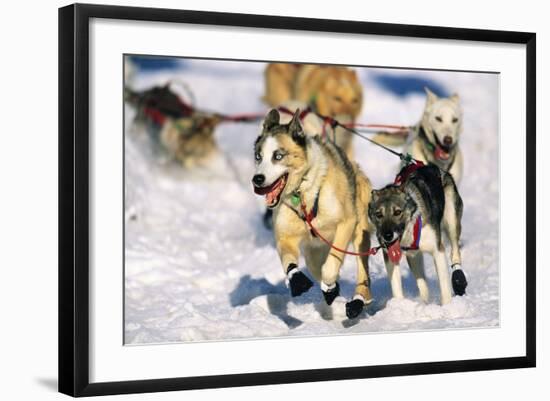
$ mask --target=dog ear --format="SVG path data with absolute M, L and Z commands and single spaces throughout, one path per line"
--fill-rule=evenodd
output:
M 373 189 L 372 191 L 371 189 L 371 200 L 373 201 L 377 201 L 379 197 L 379 194 L 380 190 Z
M 291 134 L 292 138 L 297 144 L 301 146 L 305 146 L 305 134 L 302 126 L 300 120 L 300 116 L 301 112 L 300 109 L 297 109 L 294 114 L 289 124 L 289 133 Z
M 272 109 L 267 115 L 264 120 L 263 126 L 264 130 L 268 131 L 269 130 L 273 128 L 275 126 L 279 124 L 280 120 L 280 115 L 277 109 Z
M 460 100 L 460 99 L 459 95 L 455 93 L 456 94 L 451 95 L 449 98 L 453 103 L 458 104 L 459 104 Z
M 432 104 L 436 101 L 438 100 L 438 96 L 434 93 L 427 87 L 424 87 L 427 97 L 426 102 L 427 105 L 431 105 Z

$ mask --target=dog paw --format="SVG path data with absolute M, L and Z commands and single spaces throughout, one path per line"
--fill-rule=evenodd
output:
M 322 292 L 324 298 L 326 303 L 330 306 L 333 302 L 335 298 L 339 295 L 340 291 L 339 283 L 335 283 L 334 287 L 330 289 L 324 290 Z
M 289 286 L 292 297 L 298 296 L 306 292 L 313 286 L 313 282 L 303 273 L 298 271 L 293 273 L 289 280 Z
M 457 269 L 452 272 L 452 276 L 451 278 L 453 290 L 456 295 L 461 296 L 465 294 L 467 285 L 467 281 L 464 273 L 461 269 Z
M 354 299 L 349 302 L 346 303 L 346 316 L 350 319 L 354 319 L 360 315 L 363 310 L 364 306 L 364 302 L 360 299 Z

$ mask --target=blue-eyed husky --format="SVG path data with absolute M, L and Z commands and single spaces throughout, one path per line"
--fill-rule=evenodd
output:
M 282 115 L 274 108 L 268 114 L 263 123 L 263 129 L 255 144 L 256 171 L 252 181 L 256 193 L 265 196 L 267 207 L 273 210 L 273 224 L 277 248 L 292 296 L 297 296 L 309 290 L 314 283 L 297 267 L 301 250 L 304 256 L 308 270 L 320 284 L 326 303 L 330 305 L 339 294 L 338 278 L 345 254 L 329 246 L 314 234 L 305 220 L 310 219 L 321 236 L 331 242 L 336 248 L 345 250 L 352 241 L 356 252 L 367 252 L 370 248 L 370 228 L 367 213 L 367 206 L 370 200 L 371 186 L 369 181 L 356 165 L 350 162 L 341 148 L 328 141 L 322 141 L 319 137 L 306 133 L 300 121 L 300 110 L 296 111 L 293 116 Z M 368 268 L 368 256 L 358 256 L 356 286 L 354 299 L 345 306 L 349 318 L 357 317 L 365 305 L 372 301 Z

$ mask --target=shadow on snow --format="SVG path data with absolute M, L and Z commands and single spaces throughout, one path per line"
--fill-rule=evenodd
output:
M 291 329 L 299 327 L 304 321 L 290 315 L 287 310 L 290 302 L 299 305 L 311 304 L 323 320 L 333 320 L 332 308 L 326 305 L 318 285 L 316 284 L 306 293 L 298 297 L 291 297 L 288 288 L 283 280 L 273 284 L 264 278 L 253 278 L 249 275 L 243 275 L 229 296 L 230 306 L 235 307 L 248 305 L 256 298 L 266 295 L 267 305 L 270 313 L 277 317 Z M 346 319 L 341 323 L 345 327 L 351 327 L 358 323 L 361 318 L 374 315 L 385 307 L 386 303 L 391 297 L 391 290 L 387 277 L 383 276 L 372 280 L 371 287 L 375 299 L 357 319 Z M 409 274 L 403 277 L 403 284 L 406 298 L 410 298 L 418 296 L 413 276 Z M 349 300 L 354 296 L 355 283 L 349 280 L 340 279 L 341 296 Z

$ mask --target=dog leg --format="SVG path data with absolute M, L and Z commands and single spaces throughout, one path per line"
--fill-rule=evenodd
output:
M 349 319 L 356 318 L 362 311 L 365 305 L 372 303 L 372 295 L 370 289 L 370 281 L 368 261 L 368 256 L 357 256 L 357 268 L 356 285 L 354 298 L 350 302 L 346 303 L 346 314 Z M 355 251 L 360 253 L 368 251 L 370 248 L 370 234 L 367 230 L 363 230 L 364 226 L 360 224 L 357 225 L 353 242 Z
M 329 306 L 339 294 L 339 286 L 337 282 L 341 266 L 344 260 L 345 254 L 334 249 L 331 249 L 327 258 L 322 267 L 321 274 L 321 288 L 326 302 Z M 333 242 L 334 246 L 341 249 L 346 249 L 351 239 L 356 224 L 356 220 L 349 220 L 337 226 Z
M 460 184 L 461 178 L 462 178 L 463 168 L 463 158 L 462 153 L 459 149 L 456 154 L 455 159 L 451 168 L 448 172 L 449 172 L 457 185 Z
M 330 248 L 324 244 L 317 246 L 308 245 L 303 247 L 303 252 L 307 268 L 311 273 L 313 277 L 316 281 L 320 282 L 322 278 L 321 274 L 323 263 L 327 258 Z
M 441 304 L 444 305 L 451 301 L 451 291 L 450 280 L 448 271 L 446 258 L 444 250 L 442 246 L 441 246 L 432 253 L 440 287 L 441 299 Z
M 412 272 L 415 277 L 420 297 L 424 302 L 428 302 L 429 296 L 429 291 L 425 277 L 423 254 L 420 252 L 416 252 L 416 254 L 411 255 L 407 255 L 407 260 L 410 268 Z
M 446 177 L 444 182 L 445 186 L 444 192 L 445 194 L 445 206 L 443 220 L 443 226 L 451 244 L 452 287 L 455 294 L 460 296 L 464 295 L 467 285 L 467 280 L 461 266 L 462 263 L 459 243 L 461 232 L 461 221 L 463 205 L 454 183 L 449 177 Z
M 404 297 L 403 293 L 402 282 L 399 264 L 394 264 L 389 258 L 386 251 L 384 249 L 384 260 L 387 271 L 388 278 L 390 282 L 392 291 L 392 296 L 395 298 L 402 298 Z
M 299 237 L 288 237 L 277 240 L 277 246 L 284 272 L 287 278 L 287 283 L 289 287 L 292 297 L 298 296 L 309 290 L 313 284 L 311 280 L 302 272 L 298 269 L 299 247 Z

